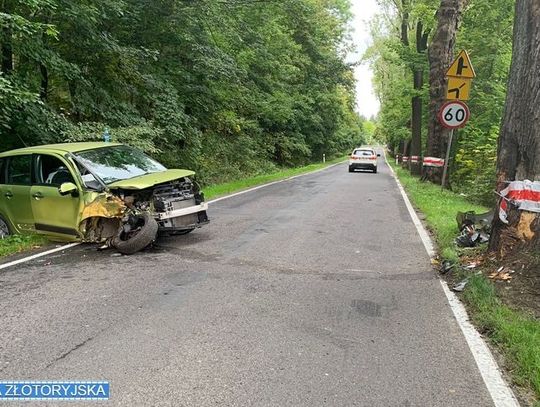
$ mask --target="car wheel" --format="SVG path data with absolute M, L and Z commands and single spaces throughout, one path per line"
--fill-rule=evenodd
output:
M 158 224 L 151 214 L 147 213 L 143 213 L 138 218 L 135 231 L 134 229 L 126 233 L 123 228 L 120 230 L 117 236 L 112 239 L 112 246 L 117 249 L 120 253 L 128 255 L 133 254 L 143 249 L 152 243 L 156 238 L 158 230 Z
M 351 173 L 354 172 L 354 168 L 350 166 L 349 167 L 348 171 Z
M 9 226 L 6 220 L 1 216 L 0 217 L 0 239 L 3 239 L 11 235 L 10 227 Z
M 374 174 L 378 173 L 377 172 L 377 168 L 374 168 L 373 171 Z

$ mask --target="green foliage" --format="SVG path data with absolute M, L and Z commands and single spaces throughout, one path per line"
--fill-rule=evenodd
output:
M 495 180 L 495 169 L 497 141 L 505 99 L 506 87 L 512 52 L 512 31 L 514 12 L 514 0 L 470 0 L 464 14 L 457 38 L 456 50 L 464 49 L 468 50 L 477 74 L 473 84 L 470 101 L 471 119 L 465 128 L 456 132 L 457 143 L 451 165 L 450 181 L 454 190 L 481 204 L 491 205 L 495 197 L 492 192 Z M 377 133 L 384 137 L 390 148 L 396 151 L 401 142 L 411 138 L 411 98 L 414 94 L 411 83 L 411 67 L 423 63 L 426 80 L 428 71 L 427 60 L 415 52 L 414 46 L 415 22 L 421 21 L 426 29 L 433 31 L 435 12 L 440 2 L 435 0 L 413 0 L 409 2 L 409 34 L 411 46 L 405 46 L 400 40 L 400 27 L 403 10 L 395 6 L 403 3 L 384 0 L 385 12 L 374 19 L 372 33 L 373 45 L 364 56 L 373 64 L 375 86 L 381 102 Z M 424 114 L 423 135 L 427 134 L 427 112 L 428 90 L 426 85 L 422 93 L 424 104 Z
M 464 15 L 456 47 L 469 50 L 477 76 L 473 83 L 470 100 L 468 104 L 471 110 L 471 120 L 464 129 L 459 131 L 454 170 L 451 179 L 454 189 L 465 194 L 475 201 L 487 204 L 492 204 L 495 198 L 493 194 L 497 151 L 497 142 L 506 94 L 506 86 L 512 53 L 512 32 L 514 12 L 514 0 L 473 0 Z
M 0 258 L 6 256 L 39 247 L 47 242 L 43 237 L 36 235 L 13 235 L 0 240 Z
M 17 62 L 1 66 L 0 90 L 0 150 L 27 145 L 64 141 L 96 140 L 108 126 L 114 139 L 138 146 L 156 155 L 168 166 L 188 167 L 198 171 L 205 182 L 220 182 L 240 175 L 255 174 L 279 165 L 298 165 L 346 151 L 362 139 L 362 121 L 354 111 L 355 98 L 352 68 L 345 63 L 349 35 L 350 7 L 348 0 L 287 0 L 280 2 L 241 1 L 119 0 L 84 0 L 76 2 L 65 0 L 4 0 L 0 20 L 8 27 L 0 33 L 0 47 Z

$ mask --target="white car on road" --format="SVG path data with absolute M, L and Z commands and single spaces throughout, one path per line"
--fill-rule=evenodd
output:
M 370 147 L 362 147 L 354 149 L 349 159 L 349 172 L 354 172 L 354 170 L 359 169 L 371 170 L 373 173 L 377 173 L 377 160 L 380 155 L 376 153 L 374 149 Z

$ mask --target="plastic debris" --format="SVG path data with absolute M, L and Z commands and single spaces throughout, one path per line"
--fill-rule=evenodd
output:
M 440 271 L 441 274 L 446 274 L 450 272 L 456 265 L 457 264 L 450 262 L 452 261 L 444 260 L 441 266 Z
M 463 267 L 466 268 L 464 269 L 470 270 L 474 269 L 480 265 L 482 263 L 478 262 L 472 262 L 467 265 Z
M 467 278 L 461 281 L 462 282 L 457 283 L 452 287 L 453 291 L 458 292 L 463 292 L 467 284 L 469 279 Z
M 493 211 L 477 215 L 474 211 L 467 212 L 458 212 L 456 219 L 461 234 L 456 239 L 456 244 L 460 247 L 474 247 L 480 244 L 483 244 L 488 242 L 490 238 L 491 226 L 493 219 Z

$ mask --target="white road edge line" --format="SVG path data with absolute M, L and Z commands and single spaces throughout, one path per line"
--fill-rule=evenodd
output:
M 283 179 L 260 185 L 252 188 L 228 195 L 206 202 L 209 204 L 218 202 L 230 198 L 250 192 L 266 187 L 279 183 L 287 181 L 304 176 L 320 172 L 328 169 L 337 165 L 342 164 L 341 162 L 313 171 L 293 176 Z M 63 250 L 67 250 L 81 244 L 79 241 L 75 243 L 67 244 L 53 249 L 6 263 L 0 265 L 0 270 L 15 266 L 29 261 L 55 253 Z
M 513 392 L 503 378 L 501 371 L 496 362 L 489 348 L 481 336 L 469 320 L 467 313 L 463 305 L 459 299 L 448 287 L 447 283 L 439 278 L 440 283 L 455 317 L 463 333 L 486 386 L 496 407 L 520 407 L 520 406 Z M 432 260 L 436 254 L 435 247 L 428 233 L 421 222 L 396 174 L 389 163 L 385 152 L 385 161 L 392 174 L 398 186 L 409 213 L 427 252 Z
M 292 180 L 301 177 L 314 174 L 328 169 L 341 164 L 346 161 L 343 161 L 338 163 L 329 165 L 323 168 L 316 170 L 289 177 L 275 181 L 260 185 L 235 193 L 214 199 L 207 202 L 209 205 L 215 203 L 219 202 L 219 201 L 231 198 L 241 195 L 263 188 L 280 183 Z
M 0 270 L 17 265 L 23 263 L 42 257 L 61 251 L 69 249 L 76 246 L 81 244 L 78 242 L 72 243 L 60 246 L 50 250 L 39 253 L 13 261 L 6 263 L 0 265 Z

